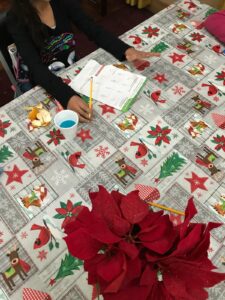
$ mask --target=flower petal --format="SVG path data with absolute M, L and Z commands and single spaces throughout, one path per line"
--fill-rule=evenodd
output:
M 123 240 L 121 242 L 120 240 L 118 247 L 119 245 L 119 249 L 123 251 L 126 255 L 130 257 L 132 260 L 138 256 L 139 252 L 139 251 L 135 245 L 127 242 Z
M 69 212 L 72 211 L 73 207 L 73 204 L 70 199 L 69 201 L 68 199 L 67 204 L 67 209 Z
M 58 214 L 62 215 L 66 215 L 67 213 L 67 209 L 61 208 L 57 208 L 55 209 L 58 213 Z
M 139 191 L 133 191 L 123 198 L 122 199 L 120 207 L 123 214 L 123 215 L 129 223 L 134 224 L 141 222 L 148 214 L 149 212 L 148 204 L 147 204 L 140 199 L 139 195 Z
M 69 250 L 70 254 L 82 260 L 89 259 L 95 256 L 102 247 L 104 245 L 98 241 L 94 239 L 82 228 L 81 228 L 76 231 L 70 234 L 64 238 L 65 241 Z

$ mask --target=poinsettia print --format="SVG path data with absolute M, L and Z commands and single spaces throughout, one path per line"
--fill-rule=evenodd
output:
M 218 81 L 222 81 L 224 86 L 225 86 L 225 71 L 220 71 L 222 72 L 217 72 L 216 79 Z
M 197 32 L 193 32 L 190 36 L 191 36 L 193 42 L 194 41 L 201 42 L 205 37 L 205 35 L 203 35 Z
M 144 27 L 143 31 L 142 32 L 142 33 L 148 35 L 146 36 L 150 38 L 154 37 L 158 37 L 159 33 L 159 31 L 160 29 L 156 27 L 148 26 L 149 27 Z
M 61 202 L 60 203 L 60 208 L 57 208 L 55 209 L 58 214 L 55 215 L 54 218 L 59 219 L 64 219 L 61 225 L 61 228 L 64 229 L 69 222 L 75 221 L 75 220 L 77 216 L 80 212 L 82 209 L 82 205 L 81 207 L 82 202 L 78 202 L 74 204 L 73 204 L 71 200 L 67 200 L 67 203 Z
M 11 126 L 11 122 L 9 120 L 3 121 L 0 119 L 0 137 L 4 137 L 7 133 L 7 130 L 6 129 Z
M 155 145 L 161 146 L 162 143 L 165 143 L 170 144 L 171 139 L 169 135 L 172 129 L 171 129 L 167 126 L 161 128 L 159 125 L 156 125 L 156 127 L 150 126 L 151 130 L 148 131 L 149 135 L 148 134 L 148 138 L 154 138 L 155 140 Z
M 54 129 L 50 131 L 48 135 L 47 133 L 47 137 L 51 138 L 46 142 L 50 145 L 52 143 L 54 143 L 55 146 L 59 145 L 61 140 L 65 140 L 65 138 L 63 134 L 61 133 L 59 129 L 52 128 Z
M 222 149 L 225 153 L 225 136 L 223 135 L 219 135 L 218 133 L 216 137 L 215 135 L 213 138 L 214 139 L 210 141 L 215 144 L 216 144 L 215 149 L 215 150 L 220 151 Z

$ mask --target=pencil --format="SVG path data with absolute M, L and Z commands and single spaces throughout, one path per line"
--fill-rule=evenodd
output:
M 173 213 L 177 214 L 182 215 L 184 216 L 185 214 L 184 212 L 177 210 L 174 209 L 169 207 L 163 206 L 165 205 L 157 204 L 152 202 L 148 202 L 147 201 L 148 205 L 159 208 L 163 210 L 166 210 Z
M 90 82 L 90 89 L 89 104 L 89 109 L 92 110 L 92 102 L 93 98 L 92 100 L 93 96 L 93 77 L 91 77 Z M 91 114 L 89 114 L 89 119 L 91 116 Z

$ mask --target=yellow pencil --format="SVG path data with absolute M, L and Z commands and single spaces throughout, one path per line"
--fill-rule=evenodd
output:
M 146 202 L 151 206 L 156 207 L 162 209 L 162 210 L 166 210 L 176 214 L 183 215 L 184 217 L 185 213 L 184 212 L 177 210 L 176 210 L 172 208 L 167 207 L 163 205 L 154 203 L 152 202 Z
M 92 110 L 92 102 L 93 98 L 92 100 L 93 96 L 93 77 L 91 77 L 90 82 L 90 89 L 89 104 L 89 109 Z M 91 116 L 91 112 L 89 115 L 89 119 Z

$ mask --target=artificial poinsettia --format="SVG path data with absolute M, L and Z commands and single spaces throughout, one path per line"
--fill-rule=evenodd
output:
M 84 268 L 88 273 L 88 283 L 97 286 L 99 291 L 103 296 L 105 300 L 127 300 L 131 299 L 148 300 L 156 299 L 161 300 L 203 300 L 207 299 L 207 293 L 204 289 L 212 286 L 225 279 L 225 274 L 213 272 L 214 267 L 206 255 L 209 247 L 210 230 L 219 226 L 221 224 L 194 224 L 190 222 L 196 212 L 193 200 L 190 200 L 185 213 L 185 220 L 176 226 L 170 221 L 168 214 L 163 216 L 163 211 L 155 212 L 149 210 L 148 205 L 139 198 L 137 190 L 125 196 L 117 192 L 108 193 L 101 185 L 98 192 L 89 194 L 93 205 L 91 211 L 84 206 L 75 221 L 68 224 L 65 229 L 67 236 L 65 240 L 72 255 L 84 260 Z

